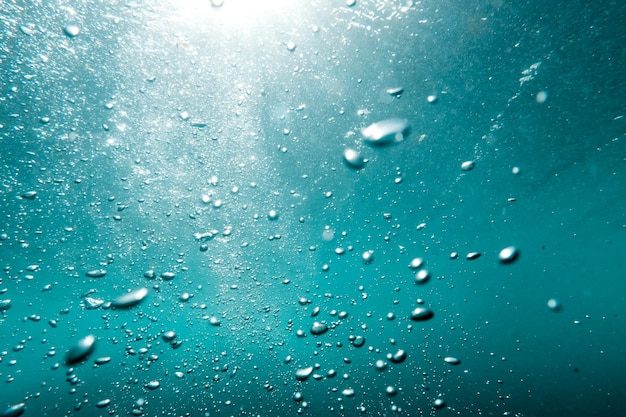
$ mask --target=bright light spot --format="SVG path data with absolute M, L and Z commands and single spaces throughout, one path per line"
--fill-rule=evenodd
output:
M 269 25 L 275 20 L 290 14 L 290 12 L 297 9 L 299 2 L 291 0 L 272 0 L 268 1 L 258 0 L 171 0 L 170 8 L 181 20 L 191 23 L 202 23 L 208 17 L 215 18 L 233 29 L 252 26 Z

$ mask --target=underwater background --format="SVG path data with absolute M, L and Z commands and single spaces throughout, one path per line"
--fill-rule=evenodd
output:
M 31 1 L 1 0 L 0 5 L 0 416 L 328 416 L 625 416 L 626 244 L 626 3 L 615 1 L 458 1 L 309 0 Z

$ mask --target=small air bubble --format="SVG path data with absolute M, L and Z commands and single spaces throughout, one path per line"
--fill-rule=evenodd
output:
M 412 269 L 418 269 L 422 267 L 424 263 L 424 262 L 423 258 L 418 257 L 413 259 L 412 259 L 409 265 L 409 268 Z
M 462 163 L 461 168 L 464 171 L 470 171 L 474 169 L 475 167 L 475 162 L 470 160 L 471 161 L 466 161 Z
M 80 28 L 78 26 L 71 24 L 67 24 L 63 29 L 63 33 L 64 31 L 65 35 L 71 38 L 78 36 L 80 32 Z
M 444 399 L 442 398 L 436 398 L 433 403 L 433 407 L 436 409 L 441 409 L 445 407 L 446 405 L 446 403 Z
M 547 306 L 554 312 L 556 312 L 560 310 L 561 308 L 561 304 L 558 299 L 553 298 L 549 300 L 548 299 Z
M 350 168 L 357 170 L 363 168 L 365 162 L 360 153 L 354 149 L 348 148 L 343 151 L 343 159 L 345 164 Z
M 423 270 L 418 271 L 415 277 L 415 283 L 419 284 L 423 284 L 427 282 L 430 278 L 430 274 L 428 270 L 423 269 Z
M 548 92 L 544 90 L 537 93 L 536 98 L 537 103 L 542 104 L 546 102 L 548 98 Z
M 367 265 L 373 263 L 374 259 L 374 251 L 372 250 L 368 250 L 364 252 L 363 251 L 362 257 L 363 263 Z
M 499 259 L 501 263 L 511 263 L 515 261 L 519 256 L 519 249 L 515 246 L 510 246 L 501 250 L 499 254 Z

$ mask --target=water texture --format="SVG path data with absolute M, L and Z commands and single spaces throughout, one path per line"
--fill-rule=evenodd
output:
M 620 416 L 625 411 L 626 245 L 626 60 L 625 3 L 614 1 L 379 1 L 371 0 L 253 1 L 237 0 L 32 2 L 0 1 L 0 416 L 522 416 Z

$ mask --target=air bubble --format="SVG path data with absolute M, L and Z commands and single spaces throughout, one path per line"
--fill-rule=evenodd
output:
M 110 405 L 111 401 L 110 399 L 106 399 L 99 401 L 94 405 L 98 408 L 104 408 Z
M 544 90 L 539 92 L 538 92 L 536 96 L 536 102 L 540 104 L 542 104 L 546 102 L 548 98 L 548 92 Z
M 413 259 L 412 259 L 409 265 L 409 268 L 412 269 L 418 269 L 422 267 L 424 263 L 424 262 L 423 258 L 418 257 Z
M 404 92 L 404 88 L 402 87 L 396 87 L 394 88 L 388 88 L 386 91 L 386 93 L 394 97 L 399 98 L 400 98 L 403 92 Z
M 355 393 L 354 389 L 351 388 L 347 388 L 342 391 L 342 395 L 346 397 L 352 397 L 356 394 Z
M 481 255 L 481 253 L 477 252 L 471 252 L 467 254 L 466 257 L 467 260 L 474 260 L 478 259 Z
M 151 380 L 153 381 L 149 381 L 146 385 L 146 389 L 147 388 L 151 390 L 155 390 L 159 388 L 160 386 L 160 382 L 157 380 Z
M 387 369 L 388 365 L 388 363 L 383 360 L 380 360 L 380 359 L 375 362 L 375 366 L 378 371 L 383 371 Z
M 426 308 L 422 307 L 416 307 L 411 313 L 411 320 L 418 321 L 424 321 L 429 320 L 434 317 L 434 313 L 430 310 Z
M 547 305 L 553 312 L 557 312 L 558 311 L 561 309 L 561 305 L 560 301 L 554 298 L 548 300 Z
M 433 403 L 433 407 L 436 409 L 441 409 L 445 407 L 446 405 L 446 403 L 444 399 L 442 398 L 436 398 Z
M 358 170 L 364 167 L 365 163 L 364 159 L 359 152 L 350 148 L 348 148 L 343 151 L 343 160 L 346 166 L 353 169 Z
M 513 246 L 509 246 L 501 250 L 499 254 L 499 259 L 501 263 L 511 263 L 515 261 L 519 256 L 519 250 L 517 247 Z
M 64 31 L 65 35 L 71 38 L 78 36 L 80 32 L 80 28 L 78 26 L 71 24 L 67 24 L 63 29 L 63 33 Z
M 401 363 L 406 359 L 407 355 L 406 351 L 402 349 L 398 349 L 395 353 L 391 354 L 391 353 L 387 355 L 387 358 L 392 362 L 398 364 L 396 363 Z
M 470 171 L 474 169 L 475 167 L 475 162 L 473 161 L 466 161 L 461 164 L 461 169 L 464 171 Z
M 454 357 L 445 357 L 444 360 L 447 363 L 453 365 L 459 365 L 461 362 L 458 358 Z
M 105 276 L 107 272 L 106 270 L 102 269 L 93 269 L 95 270 L 91 270 L 85 273 L 86 276 L 92 278 L 101 278 Z
M 163 280 L 168 281 L 172 280 L 175 278 L 176 274 L 170 271 L 165 271 L 167 272 L 164 272 L 160 275 Z
M 130 308 L 137 305 L 147 296 L 148 292 L 147 288 L 144 287 L 125 294 L 118 297 L 112 302 L 112 306 L 116 308 Z
M 316 336 L 324 334 L 328 330 L 328 326 L 324 323 L 320 322 L 314 322 L 311 327 L 310 332 L 312 334 Z
M 352 342 L 353 346 L 358 347 L 356 348 L 362 347 L 365 343 L 366 339 L 362 336 L 356 336 Z
M 166 331 L 162 336 L 163 340 L 168 343 L 172 342 L 176 337 L 176 333 L 173 331 Z
M 314 367 L 310 366 L 305 368 L 299 369 L 296 372 L 296 379 L 300 381 L 301 381 L 305 380 L 309 378 L 313 371 L 313 368 Z
M 372 250 L 368 250 L 364 252 L 363 251 L 362 257 L 363 263 L 367 265 L 368 265 L 374 262 L 374 251 Z
M 26 407 L 24 403 L 20 403 L 11 406 L 4 410 L 0 416 L 5 417 L 17 417 L 23 414 L 26 409 Z
M 91 335 L 88 335 L 77 342 L 67 353 L 65 359 L 66 364 L 71 365 L 77 364 L 88 357 L 92 353 L 95 348 L 95 336 Z
M 376 123 L 374 123 L 361 130 L 365 143 L 372 146 L 383 147 L 399 143 L 405 140 L 412 131 L 407 119 L 387 119 Z
M 430 274 L 428 270 L 423 269 L 418 272 L 415 277 L 415 282 L 418 284 L 423 284 L 429 281 L 430 277 Z

